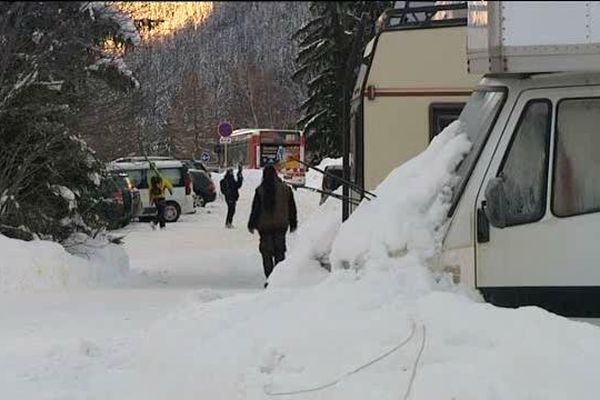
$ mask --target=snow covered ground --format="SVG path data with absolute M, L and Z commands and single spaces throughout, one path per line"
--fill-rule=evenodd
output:
M 454 124 L 437 137 L 426 152 L 396 170 L 376 190 L 378 198 L 362 205 L 347 223 L 339 226 L 339 204 L 332 198 L 319 208 L 316 193 L 296 191 L 302 225 L 290 239 L 288 259 L 274 270 L 268 290 L 262 290 L 263 279 L 257 249 L 257 237 L 248 235 L 245 228 L 252 192 L 261 177 L 248 173 L 232 231 L 223 229 L 225 206 L 220 200 L 162 232 L 152 232 L 147 225 L 133 225 L 124 230 L 131 267 L 126 280 L 111 287 L 55 288 L 51 290 L 7 291 L 0 295 L 0 386 L 3 398 L 36 399 L 330 399 L 359 400 L 411 399 L 415 400 L 460 399 L 597 399 L 596 363 L 600 362 L 600 329 L 587 323 L 568 320 L 534 307 L 502 309 L 477 301 L 477 296 L 430 273 L 427 262 L 439 246 L 454 168 L 470 145 Z
M 163 231 L 153 231 L 148 224 L 132 224 L 118 233 L 126 235 L 124 248 L 80 248 L 78 253 L 92 255 L 90 260 L 69 255 L 62 247 L 50 242 L 22 242 L 0 237 L 0 398 L 25 399 L 123 399 L 130 390 L 113 390 L 131 359 L 135 359 L 137 347 L 143 341 L 151 327 L 192 304 L 210 301 L 238 294 L 263 292 L 264 277 L 257 248 L 258 236 L 249 234 L 245 228 L 254 189 L 260 182 L 260 171 L 245 171 L 246 177 L 234 222 L 236 229 L 224 230 L 226 207 L 221 199 L 198 210 L 195 215 L 186 215 Z M 301 220 L 318 208 L 318 196 L 312 192 L 296 191 Z

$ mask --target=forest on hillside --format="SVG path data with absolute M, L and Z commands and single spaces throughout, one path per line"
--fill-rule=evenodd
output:
M 134 154 L 169 154 L 179 157 L 193 157 L 205 149 L 212 150 L 217 142 L 217 127 L 220 122 L 228 121 L 236 128 L 259 127 L 294 128 L 299 116 L 299 107 L 304 95 L 303 86 L 291 80 L 295 68 L 294 59 L 297 49 L 291 35 L 309 18 L 308 2 L 217 2 L 213 3 L 189 2 L 121 2 L 116 5 L 131 16 L 141 32 L 142 43 L 122 57 L 140 83 L 140 90 L 135 93 L 117 93 L 106 86 L 97 88 L 106 94 L 89 104 L 80 127 L 85 139 L 101 158 L 107 160 Z

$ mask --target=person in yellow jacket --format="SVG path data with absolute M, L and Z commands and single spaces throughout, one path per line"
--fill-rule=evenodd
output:
M 168 180 L 157 174 L 152 177 L 150 182 L 149 197 L 150 203 L 156 207 L 157 211 L 156 217 L 152 222 L 152 228 L 156 230 L 156 225 L 159 224 L 161 229 L 165 227 L 166 223 L 164 215 L 166 202 L 166 191 L 168 190 L 171 195 L 173 194 L 173 186 Z

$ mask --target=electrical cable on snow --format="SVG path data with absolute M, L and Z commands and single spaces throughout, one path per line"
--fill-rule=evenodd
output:
M 422 338 L 420 348 L 412 368 L 411 378 L 410 379 L 403 400 L 407 400 L 409 398 L 414 381 L 416 377 L 417 367 L 424 350 L 426 341 L 426 328 L 424 324 L 422 326 Z
M 416 330 L 416 325 L 414 321 L 411 321 L 411 330 L 408 336 L 400 343 L 393 348 L 368 362 L 330 382 L 314 387 L 284 392 L 271 392 L 265 390 L 265 394 L 271 396 L 282 396 L 302 394 L 306 393 L 319 391 L 336 385 L 338 383 L 343 379 L 356 373 L 382 360 L 398 350 L 410 342 L 414 335 Z M 413 379 L 416 372 L 416 362 L 413 372 Z M 410 383 L 408 392 L 407 390 L 407 396 L 410 391 Z M 424 342 L 421 346 L 424 347 Z M 420 353 L 418 357 L 420 358 Z

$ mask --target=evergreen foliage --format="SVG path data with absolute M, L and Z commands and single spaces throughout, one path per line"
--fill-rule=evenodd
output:
M 355 72 L 346 77 L 346 65 L 359 25 L 362 14 L 367 13 L 367 33 L 361 40 L 360 46 L 361 50 L 373 35 L 373 27 L 376 20 L 385 9 L 392 6 L 392 2 L 384 1 L 360 1 L 358 2 L 311 2 L 310 7 L 312 19 L 299 29 L 294 36 L 299 42 L 299 50 L 295 60 L 297 68 L 292 78 L 306 85 L 308 96 L 301 105 L 302 117 L 298 122 L 299 128 L 305 131 L 307 138 L 307 148 L 312 160 L 316 161 L 326 157 L 338 157 L 342 155 L 342 149 L 344 118 L 344 95 L 351 92 L 356 77 Z
M 99 190 L 100 177 L 104 174 L 103 164 L 98 161 L 93 152 L 79 137 L 75 128 L 80 107 L 92 96 L 98 95 L 91 89 L 93 82 L 103 80 L 120 89 L 126 90 L 138 86 L 137 82 L 117 55 L 106 53 L 105 44 L 110 39 L 119 50 L 135 44 L 139 39 L 136 28 L 125 15 L 103 3 L 61 2 L 1 2 L 0 7 L 0 39 L 3 43 L 0 58 L 0 234 L 27 239 L 39 237 L 62 241 L 77 231 L 92 235 L 105 227 Z

